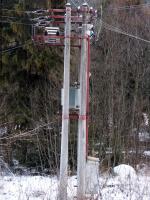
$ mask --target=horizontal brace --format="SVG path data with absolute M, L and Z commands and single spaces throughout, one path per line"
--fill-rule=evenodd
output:
M 65 9 L 49 9 L 48 12 L 60 12 L 58 13 L 64 12 L 67 10 Z
M 66 17 L 62 15 L 51 15 L 47 17 L 50 17 L 48 18 L 60 19 L 64 19 Z
M 49 23 L 54 24 L 65 24 L 65 21 L 52 21 Z M 74 24 L 81 24 L 83 22 L 81 21 L 75 21 L 71 20 L 71 23 Z M 87 22 L 90 23 L 91 23 L 91 21 Z
M 54 38 L 59 39 L 63 39 L 67 38 L 74 39 L 81 39 L 79 40 L 84 39 L 88 39 L 89 37 L 88 36 L 82 37 L 67 36 L 65 37 L 64 35 L 60 36 L 52 35 L 45 35 L 47 36 L 43 35 L 35 35 L 33 38 L 33 40 L 39 40 L 50 39 L 54 39 L 52 38 L 56 39 Z
M 88 119 L 88 115 L 79 115 L 79 120 L 87 120 Z
M 40 44 L 42 43 L 36 43 L 36 45 L 43 46 L 41 45 L 50 46 L 57 46 L 64 47 L 64 45 L 63 44 L 59 44 L 55 43 L 56 44 L 44 43 Z M 81 48 L 81 45 L 70 45 L 72 47 L 76 47 L 74 48 L 78 47 L 76 48 Z
M 51 24 L 64 24 L 66 22 L 64 21 L 50 21 Z
M 71 12 L 74 13 L 81 13 L 85 12 L 95 14 L 96 12 L 96 10 L 95 9 L 91 9 L 89 10 L 88 8 L 88 11 L 82 10 L 82 8 L 78 9 L 71 9 Z M 66 9 L 48 9 L 48 12 L 55 13 L 65 13 L 66 11 Z
M 65 13 L 66 11 L 66 9 L 49 9 L 48 12 L 59 13 Z M 75 9 L 71 9 L 71 12 L 77 12 L 79 10 Z
M 78 120 L 79 119 L 79 115 L 77 114 L 70 114 L 67 116 L 62 116 L 62 119 L 66 120 L 64 119 L 73 120 Z
M 63 15 L 51 15 L 47 17 L 50 17 L 48 18 L 59 19 L 65 19 L 67 17 Z M 82 19 L 82 17 L 78 16 L 71 16 L 71 19 Z
M 69 115 L 62 115 L 62 118 L 63 120 L 70 119 Z

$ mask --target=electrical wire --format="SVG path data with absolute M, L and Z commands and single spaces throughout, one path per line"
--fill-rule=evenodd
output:
M 7 122 L 0 124 L 0 128 L 1 127 L 8 124 L 12 124 L 14 122 L 12 121 L 8 122 Z
M 18 11 L 20 10 L 7 9 L 1 9 L 1 12 L 6 11 L 10 12 L 8 11 L 13 12 L 20 13 L 24 13 L 28 14 L 29 13 L 36 14 L 38 13 L 34 13 L 31 11 L 20 11 L 22 10 Z
M 39 126 L 32 130 L 18 134 L 8 137 L 1 137 L 0 140 L 9 140 L 17 138 L 19 138 L 23 137 L 36 135 L 40 133 L 40 132 L 33 133 L 34 132 L 40 129 L 41 128 L 43 128 L 53 124 L 57 122 L 58 121 L 49 123 Z M 50 130 L 54 129 L 52 128 L 50 129 L 48 130 Z M 33 134 L 31 134 L 32 132 Z
M 1 12 L 6 11 L 10 12 L 8 11 L 12 12 L 23 13 L 27 13 L 32 11 L 21 11 L 10 9 L 1 9 Z
M 15 50 L 24 46 L 27 44 L 33 43 L 32 42 L 32 40 L 29 40 L 27 41 L 23 44 L 16 47 L 13 47 L 9 49 L 0 51 L 1 54 L 9 52 Z
M 150 44 L 150 41 L 135 35 L 131 34 L 120 29 L 119 28 L 108 24 L 103 21 L 102 22 L 103 27 L 111 31 L 113 31 L 127 36 L 131 37 L 135 39 L 140 40 L 142 41 Z
M 4 10 L 5 11 L 17 13 L 23 13 L 28 15 L 32 14 L 33 15 L 37 15 L 35 16 L 40 15 L 46 13 L 48 13 L 48 10 L 43 10 L 43 13 L 37 13 L 33 11 L 23 11 L 19 10 L 21 11 L 9 9 L 1 9 L 2 14 Z
M 99 27 L 97 31 L 97 34 L 98 38 L 97 36 L 96 41 L 98 41 L 100 33 L 101 33 L 102 27 L 103 13 L 103 6 L 102 5 L 100 6 L 101 12 L 101 17 L 100 15 L 101 19 L 102 20 L 98 21 L 98 18 L 96 24 L 95 23 L 95 28 L 96 26 Z
M 14 24 L 27 25 L 32 26 L 36 24 L 25 23 L 21 22 L 17 22 L 7 21 L 3 20 L 3 22 L 1 19 L 0 23 L 10 23 Z
M 18 19 L 18 17 L 6 16 L 1 16 L 1 18 L 7 18 Z
M 20 45 L 16 47 L 8 48 L 10 49 L 0 51 L 0 54 L 6 53 L 14 50 L 22 47 L 31 42 L 33 42 L 31 40 L 27 40 L 25 43 L 25 44 Z M 0 21 L 0 23 L 9 23 L 13 24 L 26 25 L 32 26 L 35 24 L 30 24 L 19 22 L 14 22 L 10 21 L 12 22 L 6 21 Z
M 108 10 L 119 10 L 132 9 L 138 9 L 142 7 L 149 7 L 150 5 L 150 3 L 146 3 L 148 4 L 144 4 L 134 5 L 128 6 L 116 7 L 112 7 L 106 9 Z

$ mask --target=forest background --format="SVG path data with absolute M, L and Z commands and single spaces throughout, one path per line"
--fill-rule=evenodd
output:
M 60 145 L 61 132 L 60 101 L 60 92 L 62 87 L 63 71 L 63 48 L 42 46 L 42 47 L 32 41 L 32 25 L 31 17 L 25 11 L 30 10 L 54 8 L 64 8 L 65 2 L 61 0 L 57 1 L 43 0 L 27 1 L 1 0 L 2 10 L 0 37 L 1 42 L 0 89 L 0 154 L 6 163 L 13 167 L 15 165 L 14 160 L 18 161 L 20 165 L 35 169 L 39 172 L 43 172 L 46 168 L 48 173 L 57 173 L 59 169 Z M 143 155 L 143 151 L 150 151 L 150 128 L 149 124 L 150 114 L 150 44 L 125 35 L 119 34 L 102 26 L 98 40 L 92 43 L 91 48 L 90 112 L 89 133 L 89 154 L 100 158 L 101 165 L 106 168 L 114 166 L 121 163 L 127 163 L 134 166 L 138 163 L 143 162 L 150 163 L 150 158 Z M 100 3 L 103 5 L 103 19 L 104 23 L 120 29 L 136 36 L 149 40 L 150 30 L 150 8 L 143 6 L 144 1 L 136 0 L 111 0 L 98 2 L 98 10 L 101 14 Z M 71 121 L 71 128 L 69 144 L 69 162 L 72 173 L 76 173 L 77 139 L 77 122 Z M 77 71 L 79 68 L 78 51 L 72 48 L 71 53 L 71 84 L 76 81 Z M 129 6 L 134 8 L 128 10 Z

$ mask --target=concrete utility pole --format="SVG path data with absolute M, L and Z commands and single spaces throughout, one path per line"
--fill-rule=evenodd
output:
M 70 3 L 67 3 L 66 5 L 66 9 L 65 28 L 65 38 L 64 61 L 64 74 L 63 93 L 63 99 L 62 118 L 62 126 L 61 145 L 61 149 L 60 168 L 60 181 L 59 196 L 59 200 L 67 200 L 67 181 L 68 161 L 68 140 L 69 120 L 69 99 L 70 79 L 70 46 L 71 26 L 71 7 Z
M 48 9 L 51 8 L 51 0 L 47 0 L 47 7 Z
M 85 2 L 82 6 L 83 17 L 82 32 L 81 52 L 80 74 L 80 84 L 79 103 L 80 109 L 79 113 L 78 130 L 78 154 L 77 167 L 78 165 L 77 174 L 78 185 L 77 190 L 77 198 L 78 200 L 85 199 L 85 185 L 86 157 L 86 122 L 87 118 L 86 107 L 87 87 L 87 64 L 88 60 L 87 47 L 87 26 L 88 20 L 87 16 L 88 6 Z

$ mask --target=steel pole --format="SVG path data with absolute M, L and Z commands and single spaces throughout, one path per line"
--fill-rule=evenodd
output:
M 86 160 L 86 128 L 87 114 L 86 112 L 87 108 L 86 103 L 87 105 L 87 64 L 88 60 L 87 41 L 87 15 L 88 7 L 86 3 L 85 2 L 82 6 L 83 17 L 82 32 L 81 50 L 80 77 L 80 83 L 79 102 L 80 109 L 79 113 L 78 130 L 78 150 L 77 169 L 77 198 L 78 200 L 85 199 L 85 180 Z
M 60 177 L 59 196 L 59 200 L 67 200 L 67 179 L 68 173 L 67 175 L 68 167 L 68 140 L 69 120 L 69 98 L 70 78 L 70 46 L 71 26 L 71 7 L 70 3 L 67 3 L 66 5 L 66 9 L 65 28 L 65 39 L 64 46 L 65 44 L 64 55 L 64 72 L 63 95 L 62 117 L 62 126 L 61 145 L 61 149 L 60 168 Z

